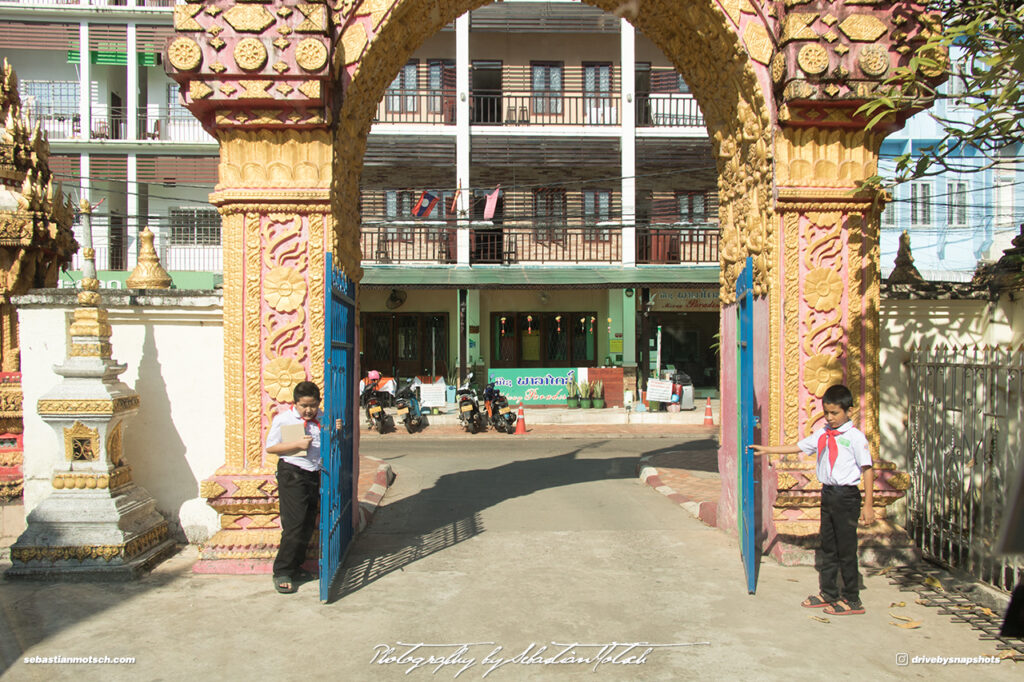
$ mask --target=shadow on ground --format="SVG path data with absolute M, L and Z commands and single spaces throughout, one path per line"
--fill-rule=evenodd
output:
M 432 487 L 386 505 L 379 510 L 369 531 L 355 538 L 331 592 L 331 603 L 419 560 L 460 543 L 485 531 L 480 512 L 504 501 L 531 494 L 540 490 L 600 480 L 634 478 L 638 456 L 603 458 L 579 458 L 582 451 L 597 448 L 609 441 L 591 442 L 558 455 L 518 461 L 491 468 L 467 470 L 441 476 Z

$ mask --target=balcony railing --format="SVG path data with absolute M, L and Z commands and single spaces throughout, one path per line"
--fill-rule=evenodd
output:
M 396 221 L 385 223 L 363 223 L 361 229 L 361 245 L 363 260 L 380 264 L 418 263 L 456 263 L 456 228 L 443 222 L 414 222 Z
M 638 226 L 636 233 L 636 263 L 641 264 L 683 264 L 718 263 L 719 225 L 706 223 L 694 225 L 681 224 Z
M 185 109 L 150 106 L 138 109 L 137 140 L 145 140 L 184 143 L 212 143 L 216 141 L 202 127 L 199 121 Z M 76 140 L 82 137 L 81 115 L 77 107 L 33 105 L 29 109 L 32 119 L 39 122 L 50 140 Z M 127 140 L 127 110 L 122 108 L 101 108 L 92 110 L 90 117 L 91 138 L 101 140 Z
M 137 232 L 147 225 L 156 236 L 155 246 L 162 265 L 167 271 L 223 272 L 223 264 L 219 227 L 184 225 L 172 222 L 170 216 L 126 216 L 114 214 L 94 214 L 92 225 L 93 244 L 96 254 L 97 269 L 119 271 L 134 269 L 135 261 L 129 255 L 137 250 Z M 72 269 L 81 269 L 82 263 L 81 249 L 73 258 Z M 76 224 L 73 229 L 80 232 L 81 228 Z
M 477 91 L 472 94 L 470 104 L 470 121 L 476 125 L 509 126 L 616 126 L 621 124 L 620 99 L 614 95 L 549 93 L 517 94 Z M 454 91 L 389 90 L 378 106 L 374 122 L 389 124 L 423 124 L 454 125 L 456 121 L 456 100 Z M 695 99 L 689 93 L 639 94 L 635 103 L 637 127 L 704 127 L 704 119 Z
M 588 226 L 568 226 L 563 223 L 555 225 L 507 225 L 489 228 L 474 228 L 470 235 L 470 264 L 507 263 L 617 263 L 622 261 L 621 232 L 619 226 L 610 227 Z
M 574 225 L 559 224 L 545 225 L 532 222 L 528 224 L 507 223 L 499 226 L 474 226 L 469 229 L 469 264 L 565 263 L 601 263 L 614 264 L 622 262 L 622 227 L 618 224 Z M 458 229 L 454 223 L 401 221 L 397 222 L 363 222 L 361 238 L 362 258 L 366 263 L 387 264 L 437 263 L 450 264 L 458 262 L 457 239 Z M 640 226 L 636 227 L 636 263 L 641 264 L 697 264 L 718 262 L 718 227 L 714 224 Z

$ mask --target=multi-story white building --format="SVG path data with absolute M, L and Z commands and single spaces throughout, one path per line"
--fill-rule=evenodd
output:
M 980 261 L 997 261 L 1017 234 L 1024 219 L 1024 193 L 1019 172 L 1019 144 L 1005 149 L 999 163 L 993 165 L 973 149 L 966 147 L 950 161 L 959 172 L 947 172 L 904 183 L 894 188 L 892 201 L 883 213 L 881 229 L 881 263 L 883 277 L 891 271 L 898 247 L 899 236 L 904 230 L 909 233 L 916 266 L 927 280 L 969 281 Z M 935 117 L 968 124 L 977 116 L 972 108 L 954 99 L 939 99 L 931 111 L 920 113 L 909 119 L 903 129 L 889 136 L 881 146 L 880 171 L 884 175 L 893 173 L 895 158 L 906 153 L 917 159 L 923 150 L 938 145 L 944 134 Z M 942 86 L 943 92 L 955 96 L 962 83 L 953 77 Z
M 364 367 L 397 374 L 448 373 L 457 365 L 509 368 L 640 366 L 642 376 L 657 363 L 659 336 L 661 365 L 684 369 L 698 385 L 718 386 L 714 336 L 718 328 L 717 176 L 702 116 L 684 81 L 655 46 L 623 20 L 575 0 L 517 0 L 489 5 L 463 16 L 420 46 L 380 103 L 365 156 L 362 205 Z M 220 221 L 207 199 L 216 182 L 217 144 L 180 103 L 177 86 L 165 75 L 160 55 L 173 29 L 173 0 L 38 0 L 0 3 L 0 53 L 17 69 L 25 107 L 49 134 L 52 167 L 72 194 L 105 201 L 93 223 L 102 279 L 121 282 L 134 265 L 137 231 L 146 224 L 155 232 L 162 261 L 180 288 L 214 286 L 220 271 Z M 439 200 L 424 216 L 412 215 L 425 192 Z M 491 214 L 485 198 L 501 185 Z

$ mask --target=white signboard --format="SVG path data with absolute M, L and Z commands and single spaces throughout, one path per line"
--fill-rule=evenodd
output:
M 444 407 L 446 403 L 446 386 L 443 383 L 439 384 L 420 384 L 420 398 L 421 406 L 426 407 Z
M 649 379 L 647 386 L 647 400 L 655 402 L 671 402 L 672 388 L 672 382 L 667 380 Z
M 651 300 L 652 310 L 659 311 L 697 311 L 718 312 L 721 306 L 720 299 L 720 293 L 718 288 L 704 288 L 700 289 L 669 289 L 653 290 Z

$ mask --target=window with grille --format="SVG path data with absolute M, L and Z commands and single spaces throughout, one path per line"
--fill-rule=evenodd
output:
M 932 224 L 931 203 L 932 188 L 930 183 L 924 182 L 915 182 L 911 184 L 911 226 L 927 226 Z
M 968 188 L 966 182 L 956 181 L 948 183 L 948 224 L 952 226 L 967 226 L 967 196 Z
M 611 91 L 611 75 L 612 65 L 607 63 L 601 64 L 591 64 L 583 64 L 584 74 L 584 93 L 591 96 L 609 96 Z
M 25 80 L 20 82 L 20 92 L 23 108 L 31 112 L 34 119 L 44 115 L 59 114 L 77 114 L 79 109 L 80 93 L 79 83 L 75 81 L 47 81 Z
M 562 188 L 539 188 L 534 190 L 533 202 L 534 206 L 534 215 L 536 222 L 536 241 L 564 241 L 565 237 L 566 207 L 566 191 Z
M 221 226 L 220 215 L 215 209 L 203 208 L 175 208 L 170 210 L 170 244 L 178 246 L 221 246 Z
M 994 221 L 996 227 L 1005 229 L 1014 227 L 1014 194 L 1015 176 L 1012 170 L 1002 163 L 997 168 L 993 183 Z
M 558 115 L 562 113 L 563 65 L 560 61 L 556 63 L 531 63 L 532 108 L 535 114 L 551 114 Z
M 584 239 L 590 241 L 608 241 L 610 237 L 609 229 L 596 227 L 598 223 L 611 221 L 611 190 L 605 190 L 591 189 L 583 191 Z
M 676 196 L 679 221 L 692 224 L 704 224 L 708 222 L 708 215 L 707 198 L 704 193 L 684 192 L 677 192 Z
M 408 62 L 400 71 L 398 75 L 386 90 L 386 107 L 388 112 L 405 113 L 417 112 L 418 108 L 417 104 L 418 86 L 418 60 L 414 59 Z
M 893 201 L 888 202 L 884 207 L 881 214 L 881 225 L 888 227 L 894 227 L 897 223 L 897 207 L 895 199 L 895 191 L 894 189 L 893 197 Z
M 179 96 L 180 86 L 176 83 L 171 83 L 166 85 L 166 101 L 169 112 L 180 117 L 191 115 L 182 103 Z

